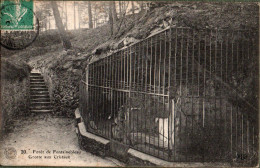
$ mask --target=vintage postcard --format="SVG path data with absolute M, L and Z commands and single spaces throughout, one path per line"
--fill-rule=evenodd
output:
M 26 0 L 1 0 L 0 28 L 1 32 L 1 120 L 0 165 L 5 166 L 108 166 L 112 167 L 133 166 L 204 167 L 259 167 L 259 2 L 248 2 L 152 1 L 48 1 Z

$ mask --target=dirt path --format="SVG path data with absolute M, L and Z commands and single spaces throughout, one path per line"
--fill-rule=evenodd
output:
M 23 117 L 15 120 L 12 127 L 12 131 L 3 137 L 1 141 L 0 160 L 1 165 L 30 165 L 67 166 L 119 166 L 114 162 L 105 158 L 101 158 L 84 151 L 80 150 L 74 126 L 73 119 L 55 117 L 50 114 L 39 114 L 35 116 Z M 17 153 L 14 159 L 7 159 L 4 152 L 7 147 L 12 147 L 16 149 Z M 54 150 L 59 151 L 64 151 L 65 154 L 54 152 Z M 22 150 L 27 152 L 25 154 L 21 154 Z M 51 159 L 44 158 L 49 155 Z M 46 153 L 49 149 L 50 153 Z M 65 153 L 67 152 L 71 154 Z

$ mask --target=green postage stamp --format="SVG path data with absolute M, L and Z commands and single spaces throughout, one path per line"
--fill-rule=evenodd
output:
M 10 0 L 6 0 L 1 2 L 1 30 L 28 30 L 33 29 L 34 20 L 33 7 L 33 0 L 20 0 L 12 1 Z

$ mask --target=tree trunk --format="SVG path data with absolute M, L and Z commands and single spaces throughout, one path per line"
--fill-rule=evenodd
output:
M 134 15 L 135 11 L 134 1 L 131 1 L 132 7 L 132 15 L 133 13 Z
M 63 21 L 64 15 L 64 0 L 62 3 L 62 8 L 61 17 Z
M 144 2 L 142 1 L 143 2 L 139 2 L 141 3 L 140 5 L 141 13 L 144 9 Z
M 112 10 L 113 6 L 112 8 L 113 5 L 111 0 L 109 3 L 109 18 L 110 30 L 111 37 L 113 34 L 113 15 L 112 12 L 113 14 Z
M 67 36 L 62 22 L 58 8 L 58 7 L 55 1 L 51 1 L 53 12 L 53 13 L 55 20 L 57 26 L 59 31 L 60 37 L 63 43 L 64 48 L 66 49 L 70 49 L 72 47 L 71 44 L 71 43 L 68 37 Z
M 76 28 L 76 20 L 75 7 L 75 0 L 73 6 L 74 4 L 74 31 Z
M 93 28 L 96 28 L 97 26 L 97 8 L 95 6 L 94 11 L 94 15 L 93 24 Z
M 50 16 L 48 18 L 49 30 L 51 29 Z
M 92 16 L 92 12 L 91 3 L 92 2 L 88 1 L 88 8 L 89 22 L 89 28 L 92 29 L 93 29 L 93 25 Z
M 119 13 L 120 19 L 122 16 L 122 3 L 123 2 L 119 1 Z
M 112 12 L 113 20 L 115 23 L 118 19 L 116 9 L 115 1 L 110 2 L 112 3 Z
M 65 2 L 65 8 L 66 14 L 65 12 L 66 16 L 65 14 L 66 18 L 66 30 L 68 30 L 68 23 L 67 10 L 67 2 Z
M 80 30 L 81 15 L 80 10 L 80 6 L 78 2 L 78 26 Z

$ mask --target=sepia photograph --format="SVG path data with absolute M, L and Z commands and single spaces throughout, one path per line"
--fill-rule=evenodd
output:
M 259 2 L 211 1 L 80 1 L 0 0 L 1 68 L 0 162 L 0 166 L 46 166 L 103 167 L 153 166 L 160 167 L 259 167 L 259 21 Z

